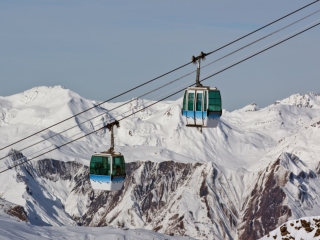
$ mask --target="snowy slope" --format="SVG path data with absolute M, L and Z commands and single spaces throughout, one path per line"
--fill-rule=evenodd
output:
M 41 227 L 32 225 L 27 223 L 18 222 L 15 220 L 2 215 L 0 215 L 0 229 L 1 233 L 0 240 L 10 240 L 15 239 L 28 240 L 32 239 L 36 240 L 51 239 L 86 240 L 100 240 L 104 239 L 117 240 L 161 240 L 165 239 L 170 240 L 181 240 L 194 239 L 189 237 L 169 236 L 142 229 L 128 230 L 117 229 L 110 227 L 95 228 L 91 227 L 49 227 L 45 226 Z
M 158 147 L 158 153 L 163 150 L 165 160 L 169 160 L 168 154 L 179 154 L 188 159 L 207 162 L 214 161 L 229 168 L 243 166 L 248 167 L 259 159 L 276 146 L 278 141 L 290 135 L 319 115 L 320 97 L 312 92 L 299 97 L 295 95 L 262 109 L 251 105 L 231 113 L 224 112 L 221 123 L 217 129 L 206 129 L 201 133 L 185 127 L 183 120 L 180 115 L 181 101 L 159 103 L 122 121 L 116 137 L 116 144 L 121 150 L 129 147 L 127 151 L 136 151 L 132 147 L 149 146 Z M 7 143 L 12 142 L 88 108 L 92 107 L 97 102 L 84 99 L 74 92 L 59 87 L 39 87 L 8 97 L 1 97 L 1 112 L 3 124 L 1 131 L 0 147 Z M 27 141 L 16 144 L 14 148 L 18 150 L 29 144 L 36 142 L 75 125 L 74 128 L 41 144 L 26 150 L 22 153 L 28 157 L 35 156 L 35 152 L 41 153 L 45 147 L 49 149 L 53 146 L 58 146 L 70 140 L 103 126 L 112 116 L 118 119 L 148 104 L 146 100 L 136 100 L 109 113 L 106 111 L 123 103 L 107 103 L 40 134 Z M 89 136 L 65 147 L 47 154 L 46 157 L 68 161 L 72 158 L 86 164 L 88 158 L 93 152 L 108 148 L 110 134 L 103 130 L 98 133 Z M 99 114 L 103 115 L 82 125 L 78 124 Z M 139 160 L 138 156 L 132 158 L 129 156 L 127 160 L 132 161 Z M 302 107 L 304 103 L 309 107 Z M 148 154 L 150 159 L 154 156 Z M 248 110 L 248 107 L 255 110 Z
M 109 133 L 103 130 L 45 155 L 21 168 L 13 169 L 0 176 L 0 197 L 25 207 L 30 223 L 37 225 L 72 226 L 79 224 L 90 226 L 125 226 L 131 228 L 144 228 L 168 234 L 175 234 L 192 236 L 198 239 L 258 239 L 287 220 L 316 214 L 320 215 L 318 186 L 320 150 L 319 146 L 320 132 L 320 95 L 313 93 L 302 95 L 296 94 L 262 109 L 254 103 L 232 112 L 224 111 L 220 123 L 216 129 L 204 129 L 202 133 L 192 128 L 186 128 L 180 114 L 181 100 L 161 102 L 120 122 L 121 127 L 116 130 L 116 150 L 124 154 L 131 170 L 128 176 L 124 190 L 116 194 L 106 195 L 102 192 L 93 192 L 87 180 L 87 167 L 91 153 L 109 149 Z M 97 102 L 86 99 L 67 89 L 56 87 L 39 87 L 8 97 L 0 97 L 0 147 L 4 146 L 97 104 Z M 119 119 L 149 104 L 148 100 L 138 99 L 115 110 L 107 112 L 123 103 L 107 103 L 53 128 L 13 146 L 16 151 L 73 126 L 71 130 L 26 150 L 0 162 L 0 171 L 25 157 L 29 158 L 103 126 L 113 118 Z M 274 201 L 278 204 L 274 211 L 263 215 Z M 267 197 L 273 190 L 283 197 L 278 199 L 274 196 Z M 82 125 L 80 123 L 99 114 L 102 115 Z M 3 156 L 9 153 L 10 148 L 0 152 Z

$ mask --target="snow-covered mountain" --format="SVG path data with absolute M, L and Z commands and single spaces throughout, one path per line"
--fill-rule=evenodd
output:
M 30 224 L 41 226 L 110 226 L 118 228 L 142 228 L 170 235 L 188 236 L 198 239 L 258 239 L 290 219 L 320 214 L 319 188 L 320 162 L 320 95 L 313 93 L 302 95 L 296 94 L 262 109 L 254 103 L 232 112 L 224 111 L 217 129 L 203 129 L 202 133 L 193 128 L 185 127 L 184 119 L 180 116 L 181 100 L 162 102 L 121 121 L 120 128 L 116 130 L 116 150 L 124 154 L 127 164 L 127 177 L 123 190 L 116 192 L 93 191 L 88 180 L 88 164 L 92 153 L 108 149 L 110 138 L 108 131 L 102 130 L 49 153 L 24 165 L 0 174 L 0 197 L 6 201 L 23 207 Z M 57 87 L 39 87 L 8 97 L 0 97 L 0 148 L 86 109 L 98 104 L 58 85 Z M 0 161 L 0 171 L 14 163 L 35 156 L 106 125 L 111 119 L 119 119 L 151 103 L 147 100 L 136 99 L 122 107 L 111 110 L 124 103 L 107 103 L 43 132 L 0 152 L 1 157 L 12 152 L 12 156 Z M 52 136 L 54 137 L 25 150 L 19 150 Z M 73 128 L 62 134 L 54 135 L 71 127 Z M 85 123 L 81 123 L 100 114 L 100 116 Z

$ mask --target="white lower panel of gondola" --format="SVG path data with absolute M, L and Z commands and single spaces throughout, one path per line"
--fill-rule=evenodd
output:
M 207 112 L 197 111 L 195 113 L 195 125 L 198 125 L 203 126 L 204 124 L 204 117 L 206 113 Z
M 204 121 L 204 127 L 211 128 L 216 128 L 218 126 L 220 119 L 221 118 L 205 118 Z
M 124 176 L 114 176 L 111 182 L 111 176 L 96 175 L 90 174 L 90 181 L 93 189 L 98 190 L 114 191 L 121 190 L 122 187 L 124 182 L 125 178 Z

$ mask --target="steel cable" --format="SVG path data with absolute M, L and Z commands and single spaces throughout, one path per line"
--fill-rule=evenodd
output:
M 320 23 L 318 23 L 314 25 L 291 36 L 277 43 L 273 44 L 273 45 L 262 50 L 248 57 L 217 72 L 199 81 L 202 82 L 210 78 L 227 70 L 239 64 L 252 58 L 253 57 L 258 55 L 276 46 L 293 38 L 315 27 L 319 25 Z M 13 168 L 21 165 L 25 163 L 33 160 L 38 157 L 42 156 L 57 149 L 67 145 L 80 139 L 90 135 L 101 130 L 105 128 L 105 126 L 84 135 L 61 145 L 50 150 L 40 154 L 32 158 L 17 164 L 10 166 L 6 169 L 2 171 L 0 171 L 0 174 L 9 170 Z M 181 89 L 145 107 L 141 109 L 118 120 L 119 122 L 125 119 L 154 105 L 164 100 L 181 92 L 185 89 Z M 193 86 L 195 84 L 193 84 L 189 86 Z
M 25 140 L 35 135 L 51 128 L 71 119 L 83 113 L 93 109 L 101 105 L 114 99 L 130 92 L 145 85 L 154 81 L 175 71 L 176 71 L 192 63 L 192 61 L 189 62 L 168 72 L 150 80 L 139 85 L 126 91 L 115 96 L 94 106 L 76 114 L 58 122 L 52 125 L 34 133 L 17 141 L 5 146 L 5 147 L 0 148 L 0 151 L 5 149 L 15 144 Z M 272 22 L 267 24 L 262 27 L 255 30 L 219 48 L 206 54 L 206 56 L 207 56 L 224 48 L 232 44 L 265 28 L 281 20 L 310 6 L 320 1 L 320 0 L 316 0 L 280 18 Z
M 301 11 L 301 10 L 306 8 L 314 4 L 320 0 L 315 0 L 317 1 L 311 2 L 311 3 L 304 6 L 284 16 L 258 29 L 254 31 L 249 33 L 249 34 L 242 36 L 244 37 L 239 38 L 236 40 L 227 44 L 222 47 L 215 50 L 206 54 L 207 55 L 209 55 L 220 50 L 225 47 L 230 45 L 240 40 L 257 32 L 277 22 L 297 12 Z
M 195 70 L 193 71 L 173 80 L 163 85 L 148 92 L 130 100 L 114 108 L 100 114 L 85 121 L 64 130 L 49 137 L 32 144 L 28 146 L 18 150 L 18 151 L 22 151 L 27 149 L 59 135 L 72 129 L 76 127 L 92 120 L 103 115 L 121 107 L 135 100 L 143 97 L 162 88 L 180 80 L 190 75 L 195 72 L 197 71 Z M 250 43 L 224 56 L 201 67 L 201 69 L 206 67 L 223 59 L 229 56 L 254 44 L 287 28 L 311 16 L 319 12 L 320 10 L 318 10 L 285 26 Z M 1 158 L 0 157 L 0 161 L 12 155 L 14 153 L 10 153 L 5 156 Z

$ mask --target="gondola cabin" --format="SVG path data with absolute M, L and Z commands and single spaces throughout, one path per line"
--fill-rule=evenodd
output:
M 121 190 L 126 176 L 125 171 L 125 161 L 123 155 L 120 153 L 114 153 L 103 152 L 101 153 L 96 153 L 91 157 L 90 166 L 90 181 L 93 189 L 100 190 L 114 191 Z
M 190 87 L 184 92 L 182 111 L 182 115 L 186 117 L 187 124 L 186 126 L 190 127 L 209 128 L 213 128 L 217 127 L 220 118 L 222 114 L 222 109 L 221 96 L 220 92 L 217 88 L 203 87 Z

